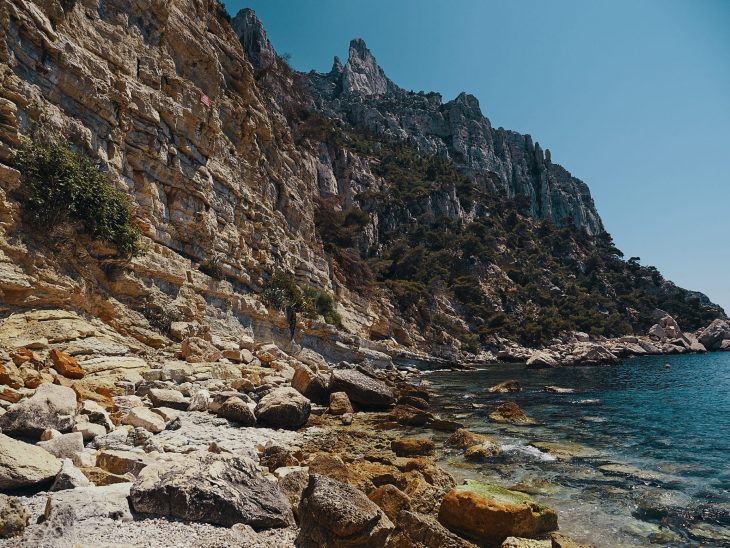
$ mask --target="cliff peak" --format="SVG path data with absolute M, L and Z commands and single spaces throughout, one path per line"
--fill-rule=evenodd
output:
M 381 95 L 398 88 L 393 82 L 389 80 L 362 38 L 357 38 L 350 41 L 348 60 L 343 71 L 342 89 L 346 92 L 352 92 L 364 95 Z
M 232 26 L 243 46 L 245 52 L 248 58 L 256 70 L 261 70 L 271 65 L 278 57 L 275 50 L 268 37 L 265 29 L 261 21 L 253 10 L 249 8 L 245 8 L 240 10 L 232 20 Z

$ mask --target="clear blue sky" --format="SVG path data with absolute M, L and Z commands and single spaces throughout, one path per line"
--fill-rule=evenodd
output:
M 478 96 L 483 112 L 495 125 L 527 133 L 553 152 L 551 157 L 589 185 L 605 225 L 627 257 L 640 256 L 643 264 L 653 264 L 678 285 L 704 292 L 730 312 L 730 0 L 552 0 L 452 0 L 446 3 L 433 0 L 311 0 L 253 0 L 224 2 L 233 15 L 242 7 L 252 7 L 261 18 L 277 51 L 290 53 L 293 66 L 300 70 L 329 71 L 334 54 L 346 60 L 349 39 L 362 36 L 392 81 L 407 89 L 441 92 L 447 101 L 463 90 Z

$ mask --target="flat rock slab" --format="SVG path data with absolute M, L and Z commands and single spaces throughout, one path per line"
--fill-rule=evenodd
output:
M 57 492 L 50 495 L 46 503 L 45 514 L 46 519 L 52 519 L 53 515 L 59 512 L 61 507 L 71 508 L 77 522 L 93 518 L 106 518 L 124 521 L 132 521 L 132 516 L 128 501 L 131 483 L 120 483 L 101 487 L 81 487 Z
M 177 456 L 168 461 L 160 461 L 142 470 L 130 493 L 135 512 L 175 517 L 187 520 L 211 523 L 230 527 L 238 523 L 244 523 L 257 529 L 286 527 L 293 523 L 293 516 L 289 502 L 274 483 L 264 478 L 253 461 L 247 458 L 226 454 L 201 453 L 189 456 Z
M 345 392 L 351 401 L 366 406 L 388 406 L 395 402 L 395 398 L 393 392 L 385 383 L 355 370 L 339 368 L 332 371 L 330 382 L 330 390 L 333 392 Z

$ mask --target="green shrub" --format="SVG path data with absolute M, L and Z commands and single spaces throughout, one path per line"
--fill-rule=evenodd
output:
M 27 140 L 18 154 L 15 165 L 21 173 L 24 187 L 23 205 L 26 218 L 33 225 L 41 229 L 48 229 L 67 221 L 81 222 L 85 230 L 92 238 L 112 244 L 124 255 L 130 256 L 142 254 L 140 241 L 141 231 L 133 222 L 133 214 L 128 200 L 124 193 L 115 188 L 105 175 L 85 156 L 80 155 L 67 146 L 59 143 L 40 144 Z
M 337 311 L 334 298 L 329 292 L 310 286 L 300 287 L 291 275 L 278 271 L 270 280 L 263 293 L 264 302 L 281 311 L 291 310 L 308 318 L 314 319 L 321 314 L 327 323 L 341 327 L 341 317 Z

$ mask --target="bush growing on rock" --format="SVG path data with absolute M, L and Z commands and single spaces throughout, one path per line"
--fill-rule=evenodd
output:
M 85 231 L 93 238 L 114 245 L 122 254 L 130 256 L 142 254 L 140 240 L 141 230 L 133 221 L 133 213 L 128 199 L 124 193 L 114 187 L 105 174 L 98 169 L 89 158 L 74 151 L 67 145 L 52 141 L 48 143 L 26 140 L 16 159 L 15 166 L 21 173 L 24 186 L 23 206 L 26 217 L 30 223 L 40 229 L 49 229 L 68 221 L 81 223 Z

